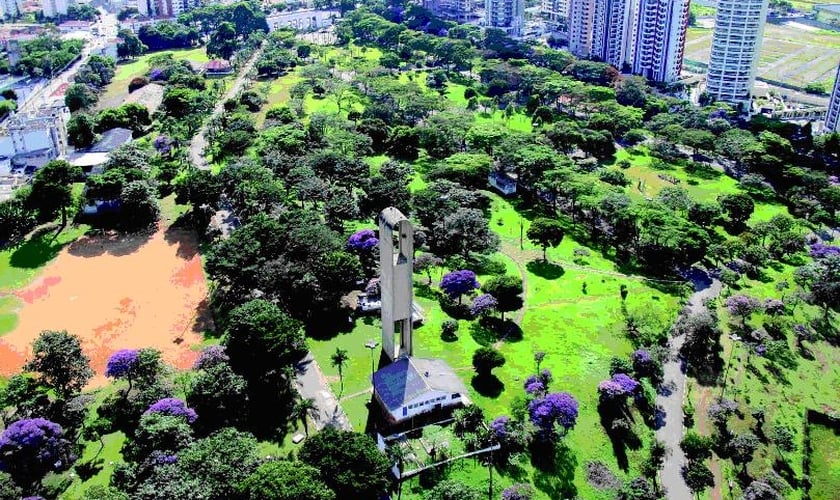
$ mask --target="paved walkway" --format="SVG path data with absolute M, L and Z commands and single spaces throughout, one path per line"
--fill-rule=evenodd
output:
M 329 426 L 344 430 L 353 430 L 349 420 L 338 402 L 317 362 L 310 352 L 296 365 L 296 384 L 299 392 L 303 398 L 312 399 L 315 404 L 315 410 L 310 413 L 317 430 L 322 430 L 325 426 Z
M 679 444 L 683 436 L 683 403 L 685 398 L 686 378 L 684 361 L 679 354 L 685 339 L 684 335 L 669 339 L 670 361 L 664 365 L 664 383 L 656 399 L 656 406 L 663 414 L 658 417 L 656 437 L 663 442 L 668 450 L 660 476 L 660 481 L 670 500 L 687 500 L 693 497 L 682 476 L 682 467 L 687 462 Z M 694 269 L 689 279 L 694 283 L 695 293 L 689 298 L 688 309 L 693 314 L 702 310 L 704 299 L 717 297 L 721 290 L 721 283 L 700 270 Z
M 242 88 L 246 78 L 257 60 L 262 53 L 265 45 L 263 43 L 254 53 L 240 71 L 235 81 L 228 92 L 217 102 L 210 117 L 204 121 L 203 125 L 193 137 L 190 144 L 189 152 L 191 163 L 199 169 L 206 170 L 210 168 L 206 161 L 205 150 L 207 146 L 207 142 L 205 136 L 208 124 L 217 116 L 223 112 L 225 101 L 235 98 Z

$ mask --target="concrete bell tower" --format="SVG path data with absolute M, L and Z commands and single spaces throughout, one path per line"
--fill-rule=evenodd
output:
M 402 356 L 411 356 L 413 352 L 413 323 L 412 318 L 413 288 L 412 284 L 413 272 L 413 228 L 409 220 L 396 208 L 388 207 L 378 215 L 379 235 L 382 339 L 382 349 L 392 361 Z

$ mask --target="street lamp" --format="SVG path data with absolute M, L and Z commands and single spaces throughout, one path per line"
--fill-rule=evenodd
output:
M 373 339 L 369 339 L 365 344 L 365 348 L 370 349 L 371 367 L 371 381 L 373 386 L 374 394 L 375 392 L 374 366 L 374 358 L 373 354 L 375 349 L 379 346 L 379 342 Z

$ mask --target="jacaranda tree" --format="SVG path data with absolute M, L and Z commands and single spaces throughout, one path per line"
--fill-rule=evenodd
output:
M 444 275 L 441 281 L 440 288 L 451 298 L 458 298 L 459 304 L 461 303 L 462 295 L 470 292 L 481 287 L 474 272 L 470 270 L 456 270 Z
M 45 475 L 51 471 L 60 471 L 70 467 L 75 459 L 71 452 L 71 444 L 64 436 L 63 429 L 58 424 L 42 418 L 18 420 L 7 427 L 0 437 L 0 469 L 10 474 L 17 484 L 24 488 L 31 488 Z

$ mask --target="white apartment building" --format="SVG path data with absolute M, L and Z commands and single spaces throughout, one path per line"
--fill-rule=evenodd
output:
M 509 36 L 516 37 L 522 36 L 522 32 L 524 23 L 524 0 L 485 0 L 485 21 L 487 26 L 504 29 Z
M 137 0 L 137 9 L 140 14 L 147 17 L 164 18 L 176 17 L 181 14 L 188 11 L 201 6 L 201 0 Z
M 625 64 L 633 60 L 635 17 L 637 13 L 635 0 L 598 0 L 596 4 L 593 29 L 592 55 L 623 71 Z
M 568 31 L 570 52 L 579 57 L 586 58 L 595 58 L 611 64 L 620 69 L 632 60 L 636 9 L 635 4 L 636 0 L 571 0 L 569 10 Z
M 569 51 L 576 56 L 585 58 L 593 55 L 592 48 L 594 21 L 597 0 L 570 0 L 569 5 L 568 31 L 569 45 Z
M 0 130 L 0 156 L 12 158 L 16 156 L 30 154 L 43 150 L 50 159 L 66 155 L 67 143 L 67 136 L 66 125 L 70 115 L 69 110 L 62 105 L 54 107 L 43 107 L 33 112 L 25 113 L 17 113 L 7 119 L 3 124 L 3 130 Z
M 717 100 L 745 106 L 750 102 L 752 88 L 754 81 L 768 7 L 768 0 L 718 0 L 717 12 L 710 56 L 706 87 L 708 94 Z
M 41 4 L 43 15 L 47 18 L 54 18 L 60 15 L 66 15 L 68 11 L 68 0 L 41 0 Z
M 422 5 L 436 16 L 462 23 L 468 21 L 472 18 L 474 11 L 474 4 L 473 0 L 423 0 Z
M 658 82 L 672 82 L 678 78 L 682 68 L 686 33 L 689 14 L 689 0 L 639 0 L 637 21 L 635 31 L 634 54 L 632 64 L 632 72 Z
M 838 127 L 840 127 L 840 67 L 838 67 L 826 117 L 825 124 L 825 132 L 828 133 L 839 132 Z
M 569 16 L 569 0 L 542 0 L 540 6 L 540 15 L 548 22 L 549 26 L 566 28 Z

